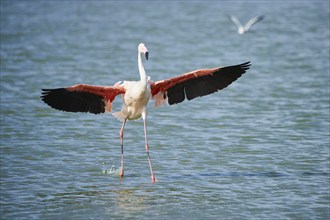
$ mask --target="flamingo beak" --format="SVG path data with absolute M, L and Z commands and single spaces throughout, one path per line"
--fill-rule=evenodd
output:
M 148 50 L 147 52 L 146 50 L 145 55 L 146 60 L 148 60 L 149 54 Z

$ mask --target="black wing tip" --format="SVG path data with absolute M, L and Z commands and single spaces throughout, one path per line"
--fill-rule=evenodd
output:
M 249 69 L 252 64 L 251 65 L 251 61 L 249 61 L 238 65 L 243 71 L 244 69 L 244 71 Z
M 55 92 L 58 91 L 66 91 L 66 89 L 64 88 L 58 88 L 54 89 L 41 89 L 42 91 L 40 98 L 47 104 L 48 104 L 45 100 L 47 96 L 55 91 Z
M 250 66 L 251 65 L 251 61 L 248 61 L 239 65 L 243 66 Z
M 197 97 L 201 97 L 210 94 L 214 93 L 225 88 L 242 76 L 251 66 L 251 61 L 250 61 L 230 66 L 221 67 L 216 70 L 211 74 L 202 76 L 198 78 L 193 78 L 186 81 L 182 83 L 174 85 L 168 89 L 166 95 L 168 100 L 168 104 L 171 105 L 177 104 L 182 102 L 185 100 L 189 101 Z
M 262 15 L 258 17 L 260 21 L 264 19 L 265 17 L 265 15 Z
M 48 92 L 62 90 L 67 90 L 64 88 L 57 88 L 55 89 L 40 89 L 44 92 Z
M 218 70 L 219 71 L 225 69 L 229 69 L 227 68 L 231 69 L 233 68 L 237 70 L 237 68 L 238 68 L 245 71 L 245 70 L 249 69 L 252 64 L 251 65 L 251 61 L 249 61 L 239 64 L 228 66 L 219 67 Z
M 94 94 L 90 94 L 86 92 L 71 92 L 64 88 L 57 88 L 55 89 L 41 89 L 42 93 L 40 97 L 43 102 L 52 108 L 63 111 L 68 112 L 87 112 L 95 114 L 104 113 L 105 111 L 105 105 L 102 99 Z
M 63 91 L 67 89 L 63 88 L 57 88 L 55 89 L 40 89 L 42 90 L 42 94 L 47 94 L 54 91 L 61 91 L 62 90 Z

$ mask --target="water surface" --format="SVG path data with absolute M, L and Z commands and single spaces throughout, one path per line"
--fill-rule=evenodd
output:
M 155 2 L 69 1 L 1 1 L 1 218 L 6 219 L 220 219 L 329 219 L 329 5 L 328 1 L 239 2 Z M 151 159 L 158 182 L 152 185 L 145 152 L 142 121 L 128 122 L 125 133 L 125 150 L 126 168 L 124 181 L 120 182 L 116 171 L 120 165 L 119 131 L 121 123 L 108 114 L 99 115 L 61 112 L 49 108 L 39 99 L 41 88 L 65 87 L 80 83 L 100 85 L 111 85 L 117 81 L 138 79 L 137 60 L 137 44 L 145 41 L 150 53 L 150 60 L 144 63 L 147 73 L 154 80 L 160 80 L 196 69 L 232 65 L 252 61 L 252 68 L 235 83 L 218 93 L 181 104 L 154 109 L 149 102 L 148 129 Z M 265 15 L 265 20 L 257 24 L 246 35 L 238 35 L 234 26 L 225 14 L 233 14 L 244 22 L 256 15 Z M 115 112 L 121 109 L 120 97 L 114 104 Z

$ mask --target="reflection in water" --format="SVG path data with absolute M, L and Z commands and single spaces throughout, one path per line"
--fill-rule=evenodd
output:
M 116 204 L 117 208 L 121 211 L 132 211 L 136 212 L 137 211 L 143 211 L 147 209 L 148 207 L 148 194 L 144 193 L 145 194 L 141 194 L 138 189 L 121 189 L 117 191 Z

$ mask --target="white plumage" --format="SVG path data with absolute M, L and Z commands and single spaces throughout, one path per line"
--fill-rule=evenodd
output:
M 230 15 L 232 16 L 228 16 L 231 21 L 233 21 L 236 26 L 237 26 L 238 30 L 237 30 L 239 34 L 243 34 L 251 29 L 252 26 L 259 21 L 263 20 L 264 18 L 264 16 L 258 16 L 250 19 L 245 25 L 244 27 L 239 20 L 234 16 Z

